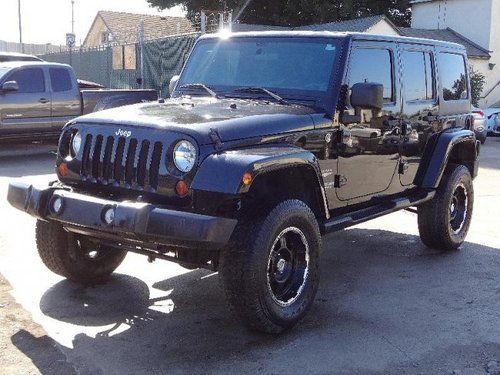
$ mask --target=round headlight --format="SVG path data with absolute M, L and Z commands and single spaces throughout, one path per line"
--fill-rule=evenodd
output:
M 196 159 L 197 155 L 195 146 L 189 141 L 185 140 L 178 142 L 174 148 L 173 154 L 173 158 L 175 166 L 182 172 L 186 173 L 192 170 L 195 164 Z
M 80 133 L 78 132 L 76 133 L 75 133 L 72 139 L 71 144 L 72 151 L 75 156 L 77 155 L 81 148 L 82 142 L 82 137 Z

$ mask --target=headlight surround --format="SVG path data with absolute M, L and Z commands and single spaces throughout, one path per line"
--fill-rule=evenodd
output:
M 82 141 L 82 137 L 80 132 L 76 132 L 73 136 L 71 142 L 71 150 L 74 156 L 76 156 L 80 150 L 81 149 Z
M 197 151 L 195 146 L 190 142 L 186 140 L 180 140 L 175 146 L 173 150 L 173 158 L 174 164 L 178 170 L 184 173 L 190 172 L 193 168 L 195 164 L 197 156 Z

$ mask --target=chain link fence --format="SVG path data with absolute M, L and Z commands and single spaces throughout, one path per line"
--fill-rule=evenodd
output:
M 168 96 L 168 86 L 172 76 L 179 73 L 187 57 L 200 33 L 181 35 L 146 41 L 141 43 L 122 45 L 110 45 L 87 49 L 76 49 L 69 51 L 40 55 L 39 57 L 47 61 L 68 64 L 74 68 L 77 78 L 98 83 L 110 88 L 121 89 L 155 89 L 164 97 Z

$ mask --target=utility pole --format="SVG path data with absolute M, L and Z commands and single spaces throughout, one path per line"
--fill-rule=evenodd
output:
M 74 34 L 74 5 L 75 1 L 73 0 L 71 0 L 72 10 L 72 34 Z
M 24 54 L 24 46 L 22 38 L 22 27 L 21 8 L 21 0 L 18 0 L 18 11 L 19 29 L 19 39 L 22 51 Z

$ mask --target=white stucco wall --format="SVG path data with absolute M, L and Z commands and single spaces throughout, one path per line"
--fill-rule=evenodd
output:
M 399 34 L 387 21 L 383 20 L 381 20 L 366 31 L 367 32 L 372 34 L 387 35 L 395 36 L 399 36 Z
M 432 2 L 418 3 L 412 5 L 412 27 L 426 29 L 441 29 L 450 28 L 456 31 L 479 44 L 484 48 L 489 49 L 490 35 L 493 15 L 492 10 L 493 2 L 497 8 L 499 0 L 441 0 Z

